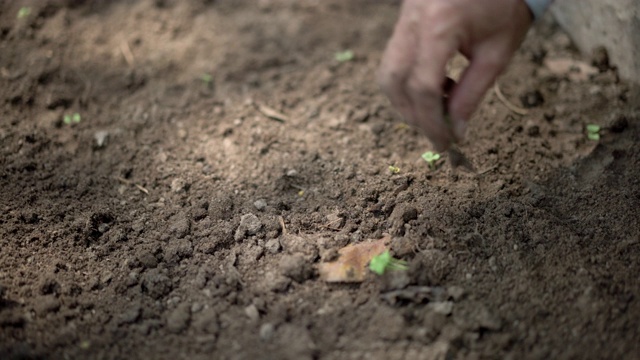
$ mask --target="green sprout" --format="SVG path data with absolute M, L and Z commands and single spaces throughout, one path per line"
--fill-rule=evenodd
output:
M 213 79 L 213 77 L 212 75 L 207 73 L 203 73 L 201 77 L 201 79 L 205 84 L 209 84 L 212 83 Z
M 587 131 L 587 135 L 588 139 L 595 141 L 598 141 L 600 138 L 600 132 L 601 128 L 599 125 L 593 124 L 588 124 L 586 127 Z
M 68 125 L 69 125 L 72 123 L 80 123 L 81 119 L 81 117 L 79 113 L 75 113 L 71 115 L 68 114 L 63 116 L 63 122 Z
M 18 12 L 17 17 L 19 19 L 27 17 L 31 14 L 31 8 L 29 7 L 21 7 Z
M 388 250 L 383 253 L 372 258 L 369 264 L 369 269 L 373 272 L 379 275 L 383 275 L 388 268 L 390 270 L 405 271 L 408 269 L 408 265 L 406 261 L 398 259 L 392 257 L 389 250 Z
M 350 50 L 346 50 L 346 51 L 337 52 L 335 55 L 335 59 L 339 62 L 345 62 L 353 60 L 354 56 L 354 52 Z
M 441 155 L 437 153 L 430 151 L 428 151 L 422 154 L 422 158 L 428 163 L 429 167 L 431 170 L 435 170 L 436 162 L 440 159 Z
M 392 165 L 389 166 L 389 171 L 393 174 L 398 174 L 400 172 L 400 168 Z

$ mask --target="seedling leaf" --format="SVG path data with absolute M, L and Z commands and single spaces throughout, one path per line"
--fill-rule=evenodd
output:
M 369 267 L 371 271 L 379 275 L 383 275 L 387 270 L 393 270 L 404 271 L 408 269 L 407 262 L 403 260 L 393 258 L 388 250 L 383 253 L 372 258 L 369 264 Z
M 430 151 L 428 151 L 422 154 L 422 158 L 428 163 L 429 167 L 433 170 L 435 169 L 436 162 L 441 158 L 441 154 Z
M 337 52 L 335 55 L 335 59 L 339 62 L 345 62 L 353 60 L 354 56 L 354 52 L 351 50 L 344 50 L 346 51 Z
M 68 114 L 64 115 L 63 120 L 64 124 L 69 125 L 73 123 L 80 123 L 81 121 L 81 116 L 79 113 L 75 113 L 70 115 Z
M 31 11 L 31 8 L 29 7 L 21 7 L 18 12 L 17 16 L 19 19 L 24 18 L 30 15 Z
M 589 124 L 586 126 L 587 134 L 587 138 L 593 141 L 597 141 L 601 138 L 599 133 L 601 129 L 600 125 L 594 124 Z
M 586 128 L 589 133 L 598 133 L 601 129 L 601 127 L 599 125 L 595 124 L 588 124 Z
M 393 174 L 398 174 L 400 172 L 400 168 L 392 165 L 389 166 L 389 171 Z
M 204 83 L 209 84 L 213 81 L 213 76 L 211 74 L 205 73 L 203 75 L 202 73 L 201 79 Z
M 337 251 L 340 255 L 337 261 L 321 263 L 318 268 L 321 279 L 327 282 L 363 282 L 367 273 L 367 266 L 374 257 L 388 251 L 389 235 L 381 239 L 370 242 L 365 242 L 353 245 L 349 245 Z

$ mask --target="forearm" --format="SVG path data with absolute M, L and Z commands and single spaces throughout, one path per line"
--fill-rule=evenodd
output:
M 534 21 L 540 19 L 548 7 L 549 7 L 553 0 L 523 0 L 526 2 L 534 17 Z

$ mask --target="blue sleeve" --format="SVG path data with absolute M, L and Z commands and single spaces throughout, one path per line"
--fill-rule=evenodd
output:
M 552 0 L 524 0 L 532 12 L 534 16 L 534 19 L 537 20 L 541 18 L 546 10 L 549 6 L 551 4 Z

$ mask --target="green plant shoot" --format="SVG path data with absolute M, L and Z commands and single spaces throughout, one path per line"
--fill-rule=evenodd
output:
M 599 125 L 593 124 L 588 124 L 586 127 L 587 131 L 587 135 L 588 139 L 595 141 L 598 141 L 600 138 L 600 132 L 601 128 Z
M 19 19 L 27 17 L 31 14 L 31 8 L 29 7 L 21 7 L 18 12 L 17 17 Z
M 430 169 L 434 171 L 436 163 L 440 158 L 442 156 L 438 153 L 437 153 L 430 151 L 428 151 L 422 154 L 422 158 L 428 163 Z
M 403 260 L 393 258 L 388 250 L 383 253 L 372 258 L 369 264 L 369 267 L 371 271 L 379 275 L 384 275 L 385 271 L 389 270 L 406 271 L 408 268 L 407 262 Z
M 398 174 L 400 172 L 400 168 L 392 165 L 389 166 L 389 171 L 393 174 Z
M 203 75 L 202 73 L 201 80 L 206 84 L 210 84 L 213 80 L 213 76 L 211 74 L 205 73 Z
M 69 125 L 72 123 L 80 123 L 81 119 L 81 117 L 79 113 L 75 113 L 71 115 L 68 114 L 63 116 L 63 122 L 68 125 Z
M 335 59 L 339 62 L 345 62 L 353 60 L 354 56 L 354 52 L 350 50 L 346 50 L 346 51 L 337 52 L 335 55 Z

